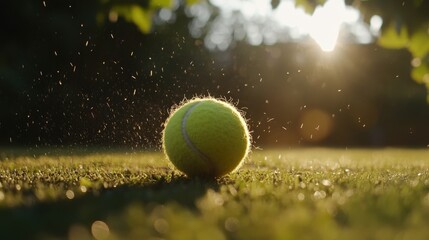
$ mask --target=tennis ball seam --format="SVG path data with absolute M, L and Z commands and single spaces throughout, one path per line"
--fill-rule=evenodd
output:
M 181 129 L 182 135 L 186 143 L 186 144 L 191 150 L 193 152 L 200 157 L 203 161 L 210 166 L 212 166 L 212 164 L 210 158 L 198 148 L 196 147 L 194 143 L 192 143 L 191 139 L 188 134 L 186 128 L 187 121 L 189 117 L 195 108 L 199 105 L 203 103 L 204 102 L 198 102 L 192 106 L 186 111 L 181 123 Z

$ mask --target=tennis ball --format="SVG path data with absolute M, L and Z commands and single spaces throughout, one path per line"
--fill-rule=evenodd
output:
M 163 132 L 163 146 L 164 152 L 175 167 L 189 176 L 208 177 L 220 177 L 238 168 L 250 149 L 250 138 L 248 129 L 245 121 L 241 115 L 234 106 L 226 102 L 212 98 L 196 98 L 182 104 L 173 111 L 165 124 L 165 128 Z

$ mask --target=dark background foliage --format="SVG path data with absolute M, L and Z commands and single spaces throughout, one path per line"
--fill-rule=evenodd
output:
M 270 46 L 251 46 L 241 42 L 224 52 L 213 52 L 206 49 L 202 39 L 191 38 L 187 27 L 190 20 L 183 12 L 183 5 L 176 10 L 177 18 L 173 23 L 153 23 L 149 33 L 142 33 L 142 29 L 120 17 L 117 22 L 103 21 L 104 9 L 112 6 L 99 1 L 8 1 L 0 11 L 0 145 L 48 146 L 119 146 L 159 149 L 162 127 L 171 106 L 193 96 L 207 96 L 222 97 L 233 102 L 246 113 L 256 147 L 320 146 L 401 146 L 424 147 L 428 145 L 429 128 L 427 124 L 429 108 L 426 102 L 426 88 L 411 79 L 413 53 L 406 49 L 400 50 L 384 48 L 376 44 L 363 45 L 345 43 L 338 46 L 339 51 L 325 55 L 313 44 L 307 42 L 291 43 L 280 43 Z M 379 5 L 391 5 L 382 1 L 370 8 L 391 15 L 389 8 L 382 10 Z M 311 120 L 313 110 L 331 119 L 323 122 L 319 119 Z M 327 133 L 319 138 L 320 128 L 325 128 Z M 141 2 L 147 9 L 151 4 Z

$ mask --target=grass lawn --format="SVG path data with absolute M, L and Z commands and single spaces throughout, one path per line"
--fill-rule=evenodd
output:
M 239 171 L 216 180 L 189 179 L 172 168 L 160 152 L 69 152 L 62 150 L 52 151 L 48 153 L 1 149 L 0 157 L 0 239 L 188 239 L 429 239 L 429 149 L 385 149 L 379 150 L 357 149 L 303 149 L 254 151 Z

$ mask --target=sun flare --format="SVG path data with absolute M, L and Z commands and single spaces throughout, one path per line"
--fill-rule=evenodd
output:
M 225 50 L 236 41 L 246 41 L 250 44 L 255 46 L 263 44 L 270 45 L 280 42 L 289 42 L 300 41 L 311 38 L 319 45 L 322 51 L 329 52 L 334 50 L 339 39 L 341 39 L 340 32 L 344 31 L 350 41 L 363 44 L 371 43 L 379 31 L 379 27 L 371 26 L 364 22 L 358 10 L 352 6 L 347 6 L 344 0 L 327 0 L 324 5 L 318 6 L 313 13 L 306 12 L 302 7 L 296 5 L 296 0 L 279 0 L 279 4 L 273 9 L 271 0 L 208 0 L 209 3 L 195 4 L 187 9 L 188 16 L 193 18 L 189 27 L 192 35 L 197 38 L 204 36 L 204 43 L 209 50 Z M 380 19 L 374 18 L 374 23 L 380 23 Z
M 317 7 L 314 13 L 311 18 L 311 23 L 309 31 L 310 36 L 313 38 L 323 51 L 329 52 L 334 50 L 337 42 L 341 26 L 345 21 L 344 21 L 347 14 L 346 8 L 343 0 L 328 0 L 324 6 Z

